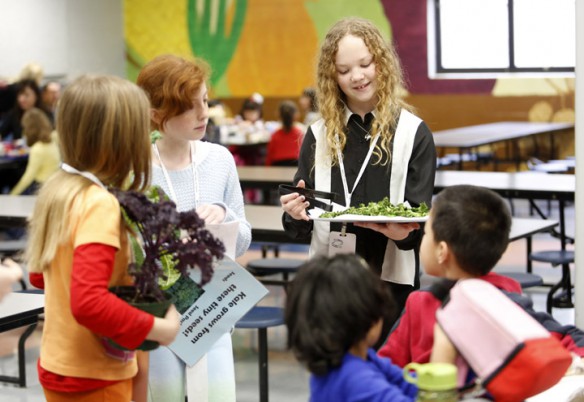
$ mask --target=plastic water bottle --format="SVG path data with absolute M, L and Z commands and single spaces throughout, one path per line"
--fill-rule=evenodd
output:
M 403 373 L 405 380 L 418 386 L 417 402 L 454 402 L 458 401 L 458 392 L 456 387 L 457 381 L 457 371 L 456 366 L 446 363 L 428 363 L 424 364 L 414 363 L 410 363 L 404 367 Z

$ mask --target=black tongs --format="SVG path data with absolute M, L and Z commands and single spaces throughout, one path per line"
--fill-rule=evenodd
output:
M 324 202 L 316 199 L 316 197 L 333 201 L 331 202 L 341 203 L 342 201 L 337 193 L 326 192 L 312 189 L 296 187 L 291 185 L 280 184 L 279 187 L 279 194 L 284 195 L 294 193 L 298 193 L 304 196 L 309 203 L 309 209 L 316 207 L 323 209 L 325 211 L 329 212 L 333 210 L 333 205 Z

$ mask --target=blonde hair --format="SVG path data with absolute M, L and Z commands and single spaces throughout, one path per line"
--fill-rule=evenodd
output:
M 63 162 L 79 170 L 93 173 L 106 187 L 123 188 L 143 191 L 150 182 L 149 102 L 145 93 L 133 83 L 114 76 L 82 76 L 66 88 L 60 101 L 57 119 L 57 128 Z M 29 226 L 29 239 L 27 249 L 28 268 L 32 272 L 42 272 L 50 266 L 59 246 L 67 240 L 70 234 L 69 214 L 82 200 L 77 196 L 93 184 L 88 178 L 59 170 L 47 180 L 40 190 Z
M 38 64 L 34 62 L 30 62 L 24 66 L 21 70 L 19 74 L 18 81 L 27 80 L 34 80 L 39 87 L 44 74 L 43 68 Z
M 370 135 L 380 134 L 380 140 L 375 147 L 376 163 L 386 164 L 391 160 L 390 146 L 395 130 L 401 109 L 411 109 L 400 96 L 403 86 L 403 77 L 400 62 L 392 43 L 384 40 L 379 30 L 370 21 L 359 18 L 347 18 L 339 21 L 329 30 L 321 46 L 317 68 L 317 95 L 319 110 L 325 122 L 326 132 L 327 152 L 332 161 L 333 165 L 338 163 L 338 158 L 336 153 L 337 135 L 339 145 L 342 151 L 346 145 L 345 122 L 346 97 L 339 87 L 335 62 L 339 41 L 348 34 L 362 39 L 372 56 L 372 61 L 375 65 L 376 71 L 377 102 L 375 108 L 375 116 Z
M 24 113 L 21 122 L 23 129 L 23 134 L 26 138 L 26 144 L 30 147 L 39 141 L 45 143 L 51 143 L 51 134 L 53 130 L 52 124 L 45 112 L 37 108 L 31 108 Z

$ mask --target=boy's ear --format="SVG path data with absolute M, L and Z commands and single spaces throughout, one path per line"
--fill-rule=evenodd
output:
M 439 264 L 443 264 L 449 260 L 450 258 L 451 252 L 449 247 L 447 243 L 443 241 L 438 242 L 437 251 L 437 260 Z

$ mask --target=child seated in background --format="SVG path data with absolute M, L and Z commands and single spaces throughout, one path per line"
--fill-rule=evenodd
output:
M 311 87 L 306 87 L 303 91 L 299 99 L 299 103 L 304 116 L 303 124 L 307 127 L 316 121 L 321 118 L 320 114 L 318 110 L 316 94 L 316 90 Z
M 38 187 L 48 179 L 54 172 L 58 170 L 61 162 L 58 146 L 56 142 L 53 138 L 53 126 L 45 112 L 37 108 L 32 108 L 24 113 L 22 119 L 23 135 L 26 139 L 27 144 L 30 148 L 27 166 L 23 175 L 10 193 L 11 195 L 28 194 L 36 193 Z
M 401 317 L 392 330 L 385 345 L 379 350 L 379 356 L 390 357 L 395 364 L 402 367 L 410 362 L 425 363 L 429 361 L 434 343 L 434 326 L 436 322 L 436 312 L 441 305 L 441 301 L 457 279 L 477 278 L 487 281 L 501 290 L 555 336 L 570 351 L 580 356 L 584 356 L 584 332 L 571 325 L 563 326 L 547 313 L 535 312 L 530 298 L 521 294 L 521 286 L 513 279 L 491 272 L 507 248 L 511 223 L 511 217 L 505 201 L 493 191 L 481 187 L 466 185 L 447 187 L 437 195 L 433 202 L 429 218 L 425 225 L 420 252 L 421 262 L 427 274 L 445 279 L 425 290 L 416 291 L 409 295 Z
M 279 111 L 282 127 L 273 133 L 267 147 L 266 161 L 266 165 L 291 166 L 297 166 L 300 149 L 303 137 L 303 133 L 299 128 L 294 125 L 298 110 L 295 103 L 289 100 L 284 100 L 279 107 Z
M 344 254 L 330 258 L 320 257 L 311 260 L 302 266 L 292 284 L 287 297 L 285 319 L 288 330 L 288 343 L 298 360 L 306 365 L 311 374 L 310 385 L 310 401 L 316 402 L 369 401 L 415 401 L 417 388 L 404 380 L 401 369 L 391 363 L 389 359 L 377 357 L 372 347 L 380 335 L 384 316 L 390 315 L 395 306 L 386 286 L 369 268 L 366 262 L 358 256 Z
M 234 119 L 238 127 L 237 132 L 246 138 L 244 142 L 248 142 L 252 134 L 265 132 L 265 127 L 263 119 L 263 97 L 257 93 L 253 93 L 250 98 L 244 100 L 239 114 Z M 262 152 L 259 152 L 259 148 L 255 147 L 250 147 L 233 145 L 228 148 L 234 156 L 237 165 L 264 165 L 264 156 Z M 254 202 L 256 196 L 251 196 L 250 201 Z M 264 140 L 264 144 L 267 140 L 267 139 Z
M 240 124 L 248 124 L 258 126 L 263 126 L 263 99 L 252 95 L 252 97 L 245 99 L 243 103 L 239 115 L 235 118 L 239 118 Z

